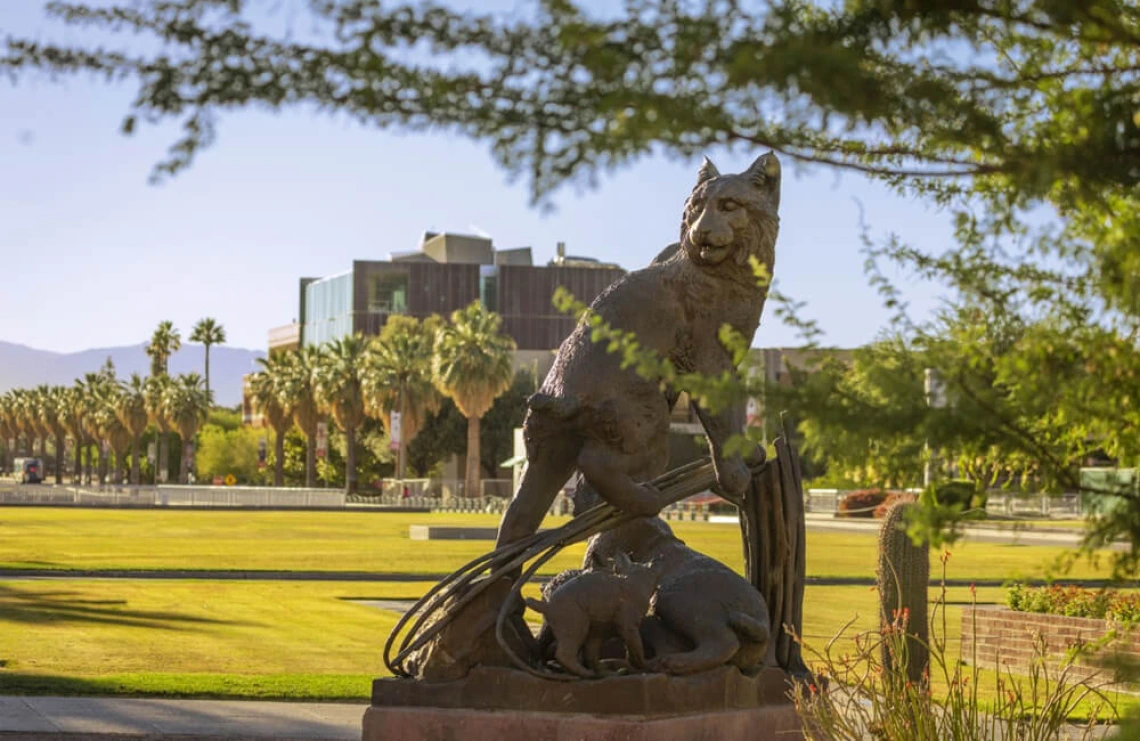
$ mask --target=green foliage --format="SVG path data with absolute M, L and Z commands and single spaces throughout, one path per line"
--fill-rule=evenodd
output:
M 206 423 L 220 427 L 227 431 L 231 431 L 239 428 L 242 424 L 242 414 L 240 410 L 230 409 L 215 406 L 211 408 L 207 416 Z
M 199 432 L 195 461 L 198 481 L 209 484 L 215 477 L 224 477 L 231 474 L 243 485 L 260 485 L 266 483 L 266 472 L 258 469 L 258 439 L 263 436 L 271 436 L 270 432 L 248 427 L 229 429 L 208 422 Z M 273 442 L 269 439 L 270 448 Z
M 1055 585 L 1036 587 L 1016 583 L 1007 592 L 1006 603 L 1010 610 L 1098 619 L 1107 619 L 1126 625 L 1135 625 L 1140 619 L 1140 593 L 1100 589 L 1091 589 L 1074 585 Z

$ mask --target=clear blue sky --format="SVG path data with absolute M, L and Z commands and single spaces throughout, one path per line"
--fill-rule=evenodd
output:
M 52 82 L 38 74 L 13 85 L 0 77 L 0 248 L 4 277 L 0 298 L 0 339 L 60 352 L 142 342 L 160 320 L 172 319 L 185 336 L 198 317 L 214 316 L 226 326 L 231 345 L 264 349 L 267 330 L 296 317 L 297 277 L 329 275 L 349 269 L 352 259 L 386 259 L 390 252 L 414 249 L 424 229 L 488 233 L 501 248 L 531 245 L 539 262 L 551 258 L 557 241 L 566 241 L 570 253 L 592 255 L 630 269 L 644 266 L 664 245 L 676 240 L 681 208 L 700 163 L 651 158 L 602 177 L 594 190 L 564 189 L 555 195 L 553 214 L 530 207 L 525 183 L 508 183 L 483 145 L 449 136 L 379 132 L 330 117 L 297 110 L 280 115 L 241 111 L 221 118 L 218 142 L 187 172 L 160 186 L 147 185 L 148 172 L 177 134 L 172 125 L 144 126 L 130 139 L 117 132 L 134 88 L 84 77 Z M 918 202 L 901 198 L 858 176 L 821 168 L 798 171 L 786 166 L 775 276 L 784 292 L 809 303 L 808 314 L 820 320 L 829 343 L 848 347 L 872 339 L 887 317 L 865 279 L 859 239 L 859 201 L 876 236 L 892 231 L 922 247 L 941 249 L 951 245 L 947 218 Z M 0 32 L 46 40 L 82 39 L 81 32 L 44 19 L 41 0 L 6 0 L 0 4 Z M 767 312 L 754 344 L 769 346 L 795 343 L 794 335 Z M 743 169 L 759 152 L 709 152 L 722 172 Z M 920 312 L 935 303 L 926 290 L 914 289 L 907 296 Z

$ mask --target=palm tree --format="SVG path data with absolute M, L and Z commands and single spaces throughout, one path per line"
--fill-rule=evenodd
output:
M 499 333 L 502 318 L 476 302 L 451 314 L 451 323 L 441 328 L 437 336 L 433 361 L 433 377 L 436 387 L 455 402 L 458 409 L 468 420 L 465 489 L 468 496 L 477 495 L 480 472 L 480 421 L 498 396 L 508 389 L 513 379 L 512 356 L 516 346 L 513 340 Z
M 346 437 L 346 493 L 351 494 L 356 491 L 356 431 L 363 423 L 365 417 L 364 400 L 361 384 L 368 344 L 361 334 L 339 338 L 329 343 L 322 354 L 322 361 L 318 367 L 315 388 L 319 404 L 330 412 L 333 418 Z
M 251 376 L 250 385 L 255 408 L 274 432 L 274 486 L 283 487 L 284 444 L 285 436 L 293 423 L 289 402 L 284 392 L 285 377 L 289 371 L 287 358 L 284 354 L 278 353 L 256 360 L 262 369 Z
M 66 388 L 63 391 L 59 416 L 61 424 L 68 434 L 74 441 L 73 476 L 72 481 L 74 485 L 82 482 L 82 453 L 87 433 L 84 426 L 85 405 L 83 399 L 83 392 L 78 381 L 75 386 Z
M 25 441 L 24 452 L 29 456 L 33 454 L 35 430 L 35 420 L 36 414 L 31 392 L 26 389 L 16 389 L 11 392 L 14 414 L 14 419 L 17 431 L 23 434 Z
M 154 475 L 155 484 L 165 481 L 168 469 L 165 465 L 168 459 L 166 453 L 168 438 L 171 428 L 165 401 L 168 388 L 172 382 L 168 375 L 153 375 L 147 378 L 145 384 L 146 405 L 148 416 L 157 429 L 156 436 L 158 440 L 159 456 Z
M 124 426 L 118 418 L 117 411 L 121 391 L 117 383 L 113 381 L 113 376 L 102 376 L 99 384 L 93 387 L 88 414 L 88 428 L 94 432 L 96 437 L 96 446 L 99 451 L 99 485 L 107 484 L 108 474 L 115 483 L 121 483 L 122 455 L 128 441 Z M 115 454 L 115 468 L 110 467 L 109 451 Z
M 107 392 L 107 388 L 112 382 L 106 373 L 86 373 L 82 379 L 77 380 L 76 386 L 79 390 L 79 400 L 83 409 L 82 415 L 83 419 L 82 430 L 86 436 L 82 444 L 86 451 L 86 480 L 89 486 L 93 480 L 92 454 L 98 455 L 98 479 L 100 486 L 105 482 L 107 464 L 104 443 L 106 439 L 104 427 L 106 421 L 104 416 Z
M 0 396 L 0 442 L 4 443 L 6 454 L 5 459 L 0 461 L 0 466 L 5 470 L 11 470 L 15 453 L 13 439 L 17 434 L 10 392 Z
M 145 352 L 151 359 L 151 378 L 168 377 L 169 358 L 182 347 L 180 334 L 171 321 L 161 321 L 155 330 Z M 162 401 L 156 401 L 157 406 L 151 408 L 151 415 L 158 425 L 160 433 L 158 443 L 158 465 L 156 471 L 162 471 L 164 481 L 169 471 L 168 458 L 168 437 L 170 425 L 157 423 L 162 416 L 159 412 Z M 156 472 L 156 484 L 159 479 Z
M 389 318 L 380 334 L 370 345 L 365 373 L 362 378 L 366 407 L 369 414 L 381 420 L 392 436 L 391 413 L 397 411 L 400 418 L 400 437 L 397 457 L 396 476 L 402 480 L 406 475 L 407 448 L 429 416 L 439 410 L 441 397 L 432 380 L 432 362 L 436 334 L 443 321 L 434 315 L 421 323 L 412 317 L 394 315 Z
M 54 478 L 57 485 L 62 484 L 62 468 L 65 451 L 65 438 L 67 431 L 62 420 L 64 408 L 68 402 L 68 398 L 65 387 L 51 387 L 44 396 L 40 409 L 41 422 L 50 432 L 53 437 L 55 449 L 55 469 Z
M 189 474 L 193 453 L 194 438 L 200 426 L 208 414 L 210 407 L 209 397 L 203 385 L 203 378 L 197 372 L 179 376 L 170 383 L 164 396 L 165 405 L 168 418 L 177 429 L 182 439 L 183 447 L 179 479 L 180 484 L 189 484 Z
M 307 346 L 285 354 L 287 372 L 284 376 L 282 386 L 283 398 L 292 411 L 294 420 L 306 439 L 306 487 L 314 488 L 316 468 L 315 451 L 317 426 L 322 415 L 315 396 L 314 383 L 315 372 L 320 363 L 320 352 L 316 347 Z
M 193 328 L 188 341 L 202 343 L 205 350 L 205 390 L 212 402 L 213 397 L 210 393 L 210 350 L 212 345 L 220 345 L 226 342 L 225 328 L 213 318 L 207 317 L 200 320 Z
M 45 423 L 45 413 L 50 413 L 50 386 L 43 384 L 31 390 L 29 398 L 30 402 L 29 412 L 33 415 L 31 422 L 39 443 L 38 457 L 46 468 L 47 460 L 47 441 L 51 434 L 51 428 Z
M 153 333 L 150 341 L 146 348 L 146 353 L 151 359 L 151 376 L 167 375 L 169 359 L 174 353 L 181 348 L 181 338 L 180 334 L 171 321 L 162 321 Z
M 146 381 L 137 373 L 133 373 L 129 381 L 121 382 L 116 413 L 130 439 L 131 453 L 130 483 L 135 486 L 140 485 L 139 442 L 148 425 L 147 396 Z

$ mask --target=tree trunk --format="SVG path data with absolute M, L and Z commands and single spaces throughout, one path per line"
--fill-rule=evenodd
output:
M 316 432 L 315 427 L 311 430 L 305 431 L 306 441 L 306 488 L 315 488 L 316 480 Z
M 56 485 L 62 485 L 62 478 L 63 460 L 65 456 L 65 444 L 63 435 L 57 435 L 55 439 L 55 461 L 54 476 Z
M 93 452 L 89 441 L 85 441 L 84 447 L 85 471 L 85 482 L 88 487 L 92 485 L 93 466 L 92 458 Z
M 74 485 L 78 485 L 82 484 L 82 444 L 80 438 L 76 437 L 75 440 L 73 472 L 72 481 Z
M 157 433 L 159 449 L 156 471 L 156 483 L 165 483 L 168 478 L 169 470 L 169 445 L 168 434 L 159 429 Z
M 47 439 L 45 435 L 41 435 L 39 438 L 39 453 L 37 457 L 41 460 L 42 464 L 46 467 L 47 456 L 46 454 L 47 446 L 46 448 Z
M 347 452 L 346 453 L 346 494 L 352 494 L 356 492 L 357 485 L 356 468 L 356 427 L 349 426 L 345 431 Z
M 105 486 L 108 472 L 108 452 L 102 440 L 95 443 L 98 450 L 99 461 L 98 468 L 98 478 L 100 487 Z
M 212 407 L 212 399 L 210 396 L 210 344 L 204 344 L 205 352 L 205 388 L 207 397 Z
M 464 496 L 475 497 L 479 495 L 480 464 L 480 417 L 468 417 L 466 464 L 465 489 Z
M 136 487 L 140 485 L 139 437 L 132 437 L 131 452 L 130 483 Z
M 279 431 L 275 431 L 275 444 L 274 453 L 275 457 L 274 468 L 274 487 L 283 487 L 283 478 L 284 450 L 285 434 Z
M 193 437 L 188 437 L 183 444 L 180 469 L 179 482 L 184 485 L 189 484 L 189 478 L 190 466 L 193 453 Z
M 398 445 L 397 452 L 397 467 L 396 476 L 401 482 L 406 478 L 407 458 L 407 442 L 408 436 L 403 432 L 406 428 L 407 419 L 406 408 L 406 395 L 401 388 L 399 405 L 400 421 L 400 439 L 396 441 Z

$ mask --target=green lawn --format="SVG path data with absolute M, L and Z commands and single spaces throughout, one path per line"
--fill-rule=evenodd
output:
M 230 581 L 193 581 L 32 579 L 0 582 L 0 694 L 127 695 L 306 700 L 367 700 L 372 678 L 386 674 L 381 657 L 382 645 L 398 614 L 351 601 L 355 599 L 412 599 L 426 591 L 427 584 Z M 856 617 L 851 635 L 835 644 L 838 652 L 853 651 L 852 634 L 875 627 L 878 595 L 868 587 L 808 587 L 805 599 L 804 642 L 821 650 L 841 626 Z M 962 604 L 970 600 L 967 588 L 950 589 L 947 616 L 950 657 L 957 656 Z M 978 589 L 981 602 L 1001 600 L 1003 589 Z M 993 672 L 982 672 L 982 698 L 992 693 Z
M 0 508 L 0 568 L 29 568 L 50 570 L 175 569 L 355 571 L 421 574 L 447 573 L 492 548 L 491 541 L 410 541 L 407 536 L 409 524 L 433 524 L 496 526 L 496 515 L 323 512 L 256 512 Z M 1045 576 L 1056 559 L 1068 548 L 964 542 L 954 548 L 954 572 L 962 578 L 987 579 Z M 807 548 L 809 576 L 868 577 L 874 574 L 876 539 L 873 533 L 809 532 Z M 733 525 L 681 522 L 673 524 L 677 533 L 691 545 L 741 570 L 742 562 L 739 530 Z M 581 544 L 568 548 L 539 573 L 550 573 L 579 564 L 585 547 Z M 1107 577 L 1107 563 L 1097 568 L 1082 559 L 1068 576 L 1072 578 Z M 546 523 L 551 527 L 565 520 L 561 518 Z

